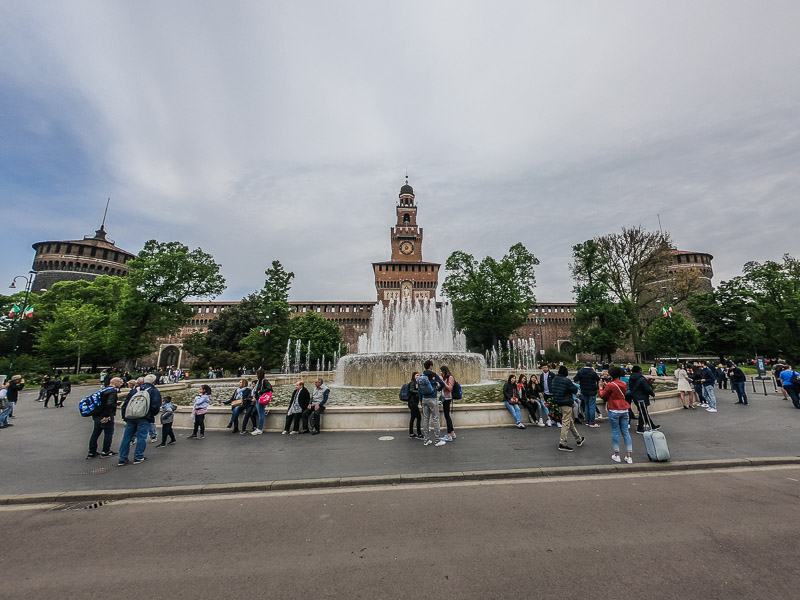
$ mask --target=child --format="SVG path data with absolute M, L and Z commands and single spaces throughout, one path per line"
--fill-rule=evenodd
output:
M 194 426 L 193 433 L 187 439 L 204 439 L 205 426 L 204 422 L 206 413 L 211 400 L 211 387 L 203 383 L 200 388 L 200 394 L 194 398 L 194 404 L 193 413 Z
M 170 439 L 169 444 L 172 445 L 177 441 L 172 429 L 173 427 L 174 414 L 178 406 L 172 403 L 171 396 L 164 396 L 162 399 L 162 404 L 160 418 L 162 426 L 162 441 L 155 447 L 164 447 L 168 436 Z

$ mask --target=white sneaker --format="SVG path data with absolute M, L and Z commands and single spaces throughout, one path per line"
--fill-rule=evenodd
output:
M 562 424 L 561 422 L 557 422 L 556 425 L 558 428 L 562 428 Z
M 431 440 L 425 440 L 423 445 L 426 446 L 431 444 L 434 442 Z
M 630 457 L 626 456 L 625 459 L 624 459 L 627 464 L 633 464 L 633 462 L 632 457 Z
M 259 429 L 254 429 L 251 433 L 251 435 L 259 435 L 263 433 L 263 431 Z
M 455 432 L 452 432 L 451 437 L 453 440 L 456 439 L 457 436 Z
M 713 408 L 706 408 L 707 412 L 711 412 L 715 413 L 718 412 L 717 409 Z
M 548 427 L 552 427 L 553 425 L 553 421 L 550 419 L 548 419 L 546 423 L 547 428 Z
M 538 421 L 537 426 L 540 427 L 545 427 L 545 425 L 543 421 L 544 420 L 540 418 Z
M 619 455 L 613 454 L 611 456 L 612 461 L 619 463 L 621 462 L 621 459 Z
M 435 447 L 438 447 L 446 445 L 446 443 L 444 440 L 441 440 L 433 445 L 435 445 Z

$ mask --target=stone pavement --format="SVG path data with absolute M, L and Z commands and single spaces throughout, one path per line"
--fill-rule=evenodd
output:
M 453 414 L 459 439 L 442 447 L 423 447 L 421 441 L 408 439 L 406 431 L 324 432 L 320 436 L 267 433 L 260 436 L 232 435 L 229 430 L 208 432 L 204 440 L 186 440 L 187 430 L 176 430 L 179 443 L 162 449 L 148 443 L 146 464 L 117 467 L 115 458 L 85 460 L 92 421 L 79 415 L 76 406 L 80 397 L 92 390 L 75 387 L 65 409 L 45 409 L 34 400 L 37 390 L 23 390 L 12 428 L 0 431 L 0 496 L 104 490 L 120 490 L 260 482 L 282 482 L 323 478 L 373 477 L 406 474 L 440 474 L 535 468 L 611 466 L 610 429 L 606 419 L 598 430 L 578 426 L 588 443 L 571 454 L 557 451 L 559 429 L 531 427 L 521 430 L 514 427 L 458 429 L 458 410 Z M 719 412 L 679 410 L 656 415 L 670 446 L 674 466 L 685 461 L 771 457 L 797 457 L 800 453 L 800 413 L 778 394 L 750 395 L 751 406 L 735 405 L 735 396 L 724 390 L 718 394 Z M 648 464 L 642 437 L 633 433 L 635 469 Z M 117 452 L 123 429 L 119 419 L 112 448 Z M 617 469 L 633 467 L 622 464 Z

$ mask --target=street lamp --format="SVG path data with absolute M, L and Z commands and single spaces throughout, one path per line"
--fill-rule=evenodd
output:
M 16 289 L 16 283 L 17 279 L 22 279 L 26 281 L 25 288 L 25 294 L 21 309 L 17 312 L 17 321 L 13 324 L 14 334 L 11 353 L 9 359 L 9 376 L 13 376 L 13 365 L 16 355 L 21 327 L 22 321 L 26 309 L 29 296 L 32 285 L 35 279 L 36 271 L 30 270 L 27 277 L 23 275 L 16 276 L 9 287 L 11 289 Z
M 535 318 L 535 323 L 539 325 L 540 348 L 539 351 L 540 356 L 543 356 L 544 352 L 543 343 L 543 332 L 542 334 L 545 319 L 542 317 L 540 317 Z

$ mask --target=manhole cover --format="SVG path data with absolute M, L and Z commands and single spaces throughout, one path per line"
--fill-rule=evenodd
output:
M 382 436 L 377 439 L 380 441 L 389 441 L 394 440 L 394 437 L 392 436 Z

